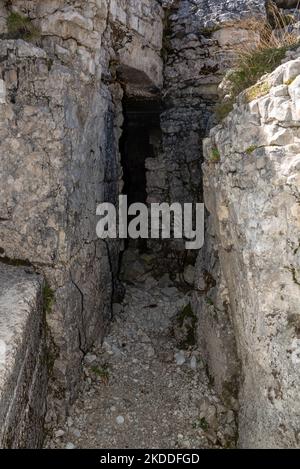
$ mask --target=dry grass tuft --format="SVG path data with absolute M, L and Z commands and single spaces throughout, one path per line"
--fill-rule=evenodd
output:
M 243 46 L 236 49 L 237 58 L 235 68 L 227 75 L 226 79 L 228 83 L 228 91 L 229 97 L 217 107 L 217 116 L 221 119 L 225 117 L 232 109 L 236 98 L 241 92 L 248 88 L 253 87 L 245 96 L 248 101 L 268 92 L 267 85 L 260 85 L 264 88 L 259 90 L 259 85 L 254 87 L 264 74 L 271 72 L 279 66 L 284 58 L 287 51 L 300 45 L 299 37 L 292 30 L 291 25 L 293 18 L 289 15 L 285 15 L 283 11 L 277 8 L 273 1 L 268 5 L 270 22 L 263 21 L 262 19 L 253 19 L 246 21 L 243 27 L 256 33 L 259 39 L 256 43 L 250 44 L 243 44 Z

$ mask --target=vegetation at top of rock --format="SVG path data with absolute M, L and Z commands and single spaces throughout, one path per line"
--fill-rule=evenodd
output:
M 7 19 L 7 27 L 9 36 L 15 39 L 23 39 L 27 41 L 32 41 L 38 39 L 40 36 L 40 32 L 38 28 L 32 23 L 31 19 L 17 12 L 11 12 Z
M 271 86 L 267 81 L 263 81 L 261 82 L 256 84 L 246 90 L 245 94 L 245 98 L 247 102 L 250 102 L 256 99 L 265 95 L 270 91 L 271 87 Z
M 256 20 L 250 20 L 246 28 L 258 34 L 260 39 L 257 43 L 253 44 L 245 45 L 241 48 L 236 50 L 237 56 L 236 64 L 235 68 L 228 72 L 225 78 L 227 95 L 221 103 L 217 106 L 216 113 L 219 120 L 223 120 L 233 108 L 233 105 L 238 95 L 245 90 L 249 88 L 245 95 L 246 100 L 249 102 L 269 92 L 270 88 L 267 82 L 257 83 L 264 75 L 272 72 L 280 65 L 285 56 L 287 51 L 298 47 L 300 44 L 299 36 L 290 29 L 291 19 L 279 10 L 273 6 L 272 13 L 272 24 Z

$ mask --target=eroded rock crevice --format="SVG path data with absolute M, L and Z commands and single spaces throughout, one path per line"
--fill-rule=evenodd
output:
M 208 378 L 201 352 L 197 347 L 196 334 L 197 319 L 191 308 L 191 289 L 182 288 L 178 282 L 172 281 L 168 275 L 156 274 L 155 264 L 157 259 L 156 254 L 142 253 L 139 249 L 131 248 L 125 252 L 121 269 L 121 278 L 126 288 L 126 294 L 122 303 L 113 304 L 114 318 L 102 346 L 96 346 L 84 359 L 84 388 L 75 404 L 71 409 L 66 423 L 56 426 L 46 442 L 47 448 L 166 448 L 211 448 L 234 447 L 236 442 L 236 423 L 234 413 L 224 405 L 212 388 Z

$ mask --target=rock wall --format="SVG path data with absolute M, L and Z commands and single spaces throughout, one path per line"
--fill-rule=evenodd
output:
M 122 187 L 122 171 L 118 146 L 123 118 L 121 101 L 124 93 L 139 94 L 156 92 L 162 84 L 162 61 L 160 55 L 163 28 L 161 7 L 157 1 L 90 0 L 85 2 L 59 0 L 42 2 L 14 0 L 8 10 L 1 6 L 0 75 L 0 153 L 0 244 L 1 256 L 12 261 L 24 260 L 44 275 L 55 295 L 55 302 L 47 317 L 50 332 L 48 340 L 52 363 L 51 398 L 48 403 L 48 419 L 57 418 L 54 410 L 63 399 L 68 403 L 74 398 L 80 382 L 82 358 L 95 340 L 103 337 L 106 325 L 110 318 L 113 295 L 118 293 L 116 277 L 119 251 L 118 243 L 99 241 L 96 236 L 96 205 L 102 202 L 115 202 Z M 7 27 L 12 10 L 27 16 L 38 32 L 30 41 L 22 36 L 22 31 L 13 32 Z
M 41 446 L 43 438 L 43 427 L 46 408 L 47 376 L 45 329 L 43 302 L 43 282 L 41 277 L 34 274 L 32 270 L 24 268 L 19 268 L 0 264 L 0 423 L 0 448 L 35 448 Z
M 148 163 L 148 202 L 203 202 L 202 171 L 202 141 L 213 124 L 215 104 L 218 100 L 218 86 L 230 66 L 235 55 L 234 48 L 239 44 L 257 39 L 256 34 L 248 30 L 243 21 L 250 16 L 265 16 L 265 7 L 259 0 L 217 1 L 192 0 L 172 1 L 166 15 L 163 53 L 165 61 L 161 119 L 162 139 L 161 149 L 157 157 Z M 170 245 L 176 250 L 183 250 L 183 244 L 177 241 Z
M 299 448 L 299 423 L 300 409 L 298 397 L 299 385 L 299 308 L 300 268 L 299 245 L 299 149 L 299 131 L 300 59 L 285 63 L 255 86 L 240 96 L 234 110 L 222 123 L 211 131 L 210 138 L 205 141 L 205 158 L 204 171 L 205 201 L 211 216 L 210 222 L 215 238 L 214 249 L 218 251 L 220 266 L 221 288 L 214 297 L 208 296 L 210 307 L 201 309 L 201 316 L 215 315 L 215 330 L 217 338 L 212 343 L 206 342 L 214 376 L 220 387 L 226 383 L 226 377 L 220 369 L 218 347 L 212 351 L 211 347 L 217 345 L 221 335 L 220 351 L 224 350 L 231 359 L 230 348 L 231 337 L 219 331 L 221 313 L 219 309 L 222 297 L 226 306 L 225 330 L 235 337 L 238 357 L 241 363 L 239 379 L 239 443 L 242 448 Z M 207 264 L 208 271 L 207 276 L 213 278 L 214 270 Z M 203 319 L 202 324 L 211 324 L 213 320 Z M 216 153 L 221 161 L 216 162 Z M 213 288 L 218 285 L 215 278 Z

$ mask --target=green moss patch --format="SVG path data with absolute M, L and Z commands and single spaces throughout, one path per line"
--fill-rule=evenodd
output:
M 220 153 L 217 147 L 214 147 L 212 150 L 210 158 L 210 162 L 215 163 L 221 162 L 220 161 Z
M 55 298 L 55 294 L 54 292 L 48 284 L 47 282 L 46 282 L 43 289 L 43 309 L 46 314 L 47 314 L 51 313 Z
M 253 145 L 249 147 L 248 147 L 245 152 L 248 154 L 246 155 L 249 155 L 253 153 L 258 147 L 254 145 Z
M 99 366 L 95 365 L 91 367 L 91 371 L 98 377 L 99 377 L 104 384 L 108 384 L 109 380 L 109 365 L 107 364 L 103 364 L 105 365 Z
M 23 39 L 27 41 L 31 41 L 36 40 L 40 37 L 40 30 L 32 23 L 31 19 L 17 12 L 11 12 L 7 19 L 7 27 L 9 36 L 15 39 Z

